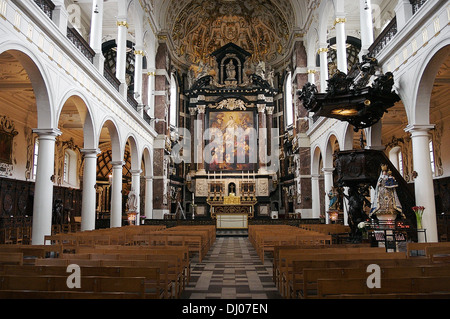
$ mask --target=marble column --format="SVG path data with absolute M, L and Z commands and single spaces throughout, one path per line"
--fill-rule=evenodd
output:
M 196 164 L 194 159 L 195 157 L 195 140 L 196 136 L 194 135 L 195 129 L 195 123 L 197 108 L 195 107 L 189 107 L 190 117 L 190 135 L 191 139 L 190 144 L 191 149 L 190 150 L 190 171 L 191 173 L 195 173 L 196 168 Z
M 320 214 L 320 197 L 319 184 L 319 180 L 321 176 L 320 174 L 312 174 L 311 177 L 311 183 L 312 203 L 312 218 L 319 218 Z
M 266 167 L 266 163 L 267 159 L 266 160 L 267 139 L 265 117 L 266 104 L 259 104 L 257 105 L 258 113 L 258 145 L 259 145 L 258 149 L 259 157 L 258 155 L 259 163 L 259 171 L 264 171 Z
M 145 213 L 146 219 L 153 219 L 153 176 L 145 176 Z
M 197 154 L 196 159 L 198 170 L 198 172 L 203 173 L 205 173 L 205 165 L 203 155 L 205 145 L 204 140 L 204 136 L 205 116 L 205 112 L 206 106 L 204 105 L 198 105 L 197 110 L 198 108 L 197 123 L 196 132 L 195 134 L 197 139 L 198 145 L 197 150 L 196 148 Z
M 105 59 L 102 52 L 102 42 L 103 20 L 103 6 L 104 0 L 93 0 L 92 7 L 90 38 L 90 45 L 95 53 L 94 61 L 93 62 L 94 66 L 98 69 L 102 75 L 104 71 L 104 63 Z
M 361 40 L 361 48 L 360 57 L 369 53 L 368 49 L 372 44 L 374 40 L 373 26 L 372 19 L 372 11 L 371 0 L 359 0 L 360 4 L 360 18 Z
M 45 235 L 51 235 L 53 200 L 53 190 L 55 150 L 55 145 L 56 137 L 62 133 L 57 129 L 35 129 L 32 131 L 38 135 L 39 144 L 38 153 L 38 160 L 34 194 L 32 228 L 32 245 L 43 245 L 45 242 Z
M 315 84 L 315 74 L 318 72 L 312 67 L 308 67 L 307 74 L 308 72 L 308 82 L 310 83 Z M 299 89 L 301 89 L 300 87 Z
M 81 151 L 84 155 L 83 189 L 82 195 L 81 228 L 82 231 L 91 230 L 95 230 L 96 210 L 96 187 L 97 165 L 97 156 L 100 152 L 100 149 L 82 149 Z
M 272 106 L 270 107 L 266 107 L 267 115 L 266 125 L 267 129 L 267 155 L 271 156 L 272 155 L 271 150 L 272 152 L 272 141 L 273 135 L 272 137 L 273 119 L 273 115 L 274 107 Z
M 397 28 L 398 32 L 403 29 L 407 22 L 413 15 L 413 8 L 411 3 L 410 0 L 398 0 L 397 4 L 394 9 L 397 24 Z
M 110 226 L 111 228 L 118 227 L 122 226 L 122 176 L 123 165 L 126 164 L 122 161 L 111 161 L 112 167 L 112 175 L 111 198 L 111 203 Z
M 333 174 L 334 168 L 322 168 L 322 170 L 324 175 L 324 179 L 325 199 L 325 215 L 327 225 L 329 222 L 329 218 L 328 214 L 330 198 L 329 200 L 328 195 L 333 186 Z
M 422 221 L 423 228 L 426 229 L 427 242 L 438 242 L 438 237 L 436 215 L 435 199 L 433 179 L 429 146 L 430 137 L 429 134 L 429 130 L 433 129 L 434 125 L 408 125 L 405 131 L 411 134 L 413 153 L 413 165 L 414 169 L 417 173 L 417 176 L 414 181 L 416 206 L 424 206 L 425 208 Z M 423 234 L 419 233 L 419 241 L 424 241 Z
M 132 176 L 131 185 L 132 188 L 134 189 L 137 200 L 137 207 L 136 212 L 137 210 L 136 221 L 135 225 L 139 225 L 141 212 L 140 207 L 140 179 L 142 171 L 143 170 L 139 169 L 137 170 L 131 170 L 130 172 Z
M 142 97 L 143 93 L 142 91 L 143 85 L 142 81 L 143 71 L 143 59 L 145 55 L 145 54 L 142 47 L 136 47 L 136 50 L 134 51 L 135 57 L 135 64 L 134 85 L 134 96 L 140 107 L 139 111 L 142 117 L 143 115 L 143 110 L 142 106 L 143 102 Z
M 348 72 L 347 67 L 347 63 L 346 40 L 345 26 L 346 18 L 341 15 L 336 15 L 335 22 L 334 22 L 336 30 L 336 34 L 337 56 L 337 69 L 344 73 Z
M 325 93 L 328 85 L 327 83 L 328 77 L 328 49 L 327 44 L 321 44 L 319 50 L 318 50 L 320 61 L 320 91 L 321 93 Z
M 126 73 L 127 52 L 127 32 L 129 26 L 125 18 L 117 20 L 117 24 L 118 30 L 117 45 L 116 68 L 116 76 L 120 83 L 120 92 L 126 99 L 127 95 Z

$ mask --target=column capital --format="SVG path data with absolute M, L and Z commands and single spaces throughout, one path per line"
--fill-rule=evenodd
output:
M 332 167 L 330 168 L 324 168 L 326 167 L 322 168 L 322 172 L 325 174 L 329 174 L 334 173 L 332 172 L 336 169 Z
M 329 52 L 328 51 L 328 47 L 322 47 L 318 49 L 318 54 L 325 53 Z
M 125 165 L 125 161 L 112 161 L 110 162 L 114 169 L 115 168 L 119 166 L 122 167 Z
M 195 107 L 189 107 L 189 111 L 191 116 L 195 116 L 197 111 L 197 108 Z
M 126 20 L 121 20 L 123 21 L 117 21 L 117 23 L 116 23 L 118 27 L 126 27 L 128 30 L 129 26 L 129 25 Z
M 41 129 L 38 128 L 31 130 L 41 138 L 44 137 L 54 137 L 54 138 L 61 135 L 63 133 L 57 128 Z
M 267 114 L 272 115 L 274 110 L 274 107 L 266 107 L 267 113 Z
M 258 113 L 264 113 L 264 112 L 266 109 L 266 104 L 257 104 Z
M 80 149 L 80 152 L 84 154 L 86 156 L 87 156 L 91 155 L 96 156 L 101 153 L 101 150 L 97 148 L 93 148 L 95 149 Z
M 206 109 L 206 105 L 198 105 L 197 108 L 199 114 L 204 114 Z
M 434 124 L 410 124 L 406 126 L 405 131 L 406 132 L 411 133 L 412 136 L 426 135 L 430 133 L 428 132 L 436 127 L 435 126 Z
M 133 176 L 135 175 L 139 175 L 143 172 L 142 171 L 141 169 L 136 169 L 138 170 L 130 170 L 130 172 Z
M 148 181 L 152 181 L 153 180 L 153 176 L 144 176 L 145 180 Z

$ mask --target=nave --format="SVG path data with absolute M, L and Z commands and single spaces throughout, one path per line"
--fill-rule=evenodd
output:
M 266 259 L 263 264 L 247 237 L 243 236 L 224 236 L 222 237 L 217 237 L 214 244 L 201 263 L 193 261 L 192 265 L 190 281 L 181 297 L 188 299 L 277 299 L 282 298 L 272 279 L 273 269 L 272 261 Z

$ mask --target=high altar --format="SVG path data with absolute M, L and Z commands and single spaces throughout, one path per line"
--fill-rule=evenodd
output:
M 217 219 L 217 228 L 247 228 L 248 220 L 257 216 L 269 216 L 270 209 L 270 193 L 277 185 L 277 171 L 269 169 L 266 163 L 271 154 L 272 114 L 274 107 L 274 97 L 277 93 L 273 86 L 271 72 L 265 69 L 264 63 L 253 63 L 248 52 L 230 43 L 211 54 L 212 60 L 191 68 L 189 83 L 191 88 L 184 93 L 189 99 L 190 120 L 191 142 L 191 157 L 194 163 L 191 162 L 187 176 L 187 188 L 192 194 L 192 200 L 195 205 L 195 216 Z M 199 154 L 205 158 L 197 161 Z M 197 145 L 194 141 L 200 141 Z

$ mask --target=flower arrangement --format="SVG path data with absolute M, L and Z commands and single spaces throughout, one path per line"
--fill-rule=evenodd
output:
M 425 207 L 423 206 L 416 206 L 412 207 L 412 209 L 415 213 L 417 222 L 417 229 L 422 229 L 422 218 Z

